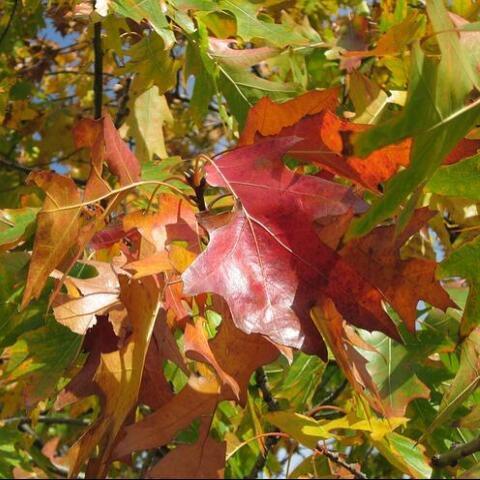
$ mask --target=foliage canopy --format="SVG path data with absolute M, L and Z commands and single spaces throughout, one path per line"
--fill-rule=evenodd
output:
M 0 23 L 0 477 L 253 478 L 260 476 L 298 478 L 475 478 L 479 476 L 480 380 L 480 153 L 480 27 L 478 2 L 467 0 L 387 1 L 235 0 L 3 0 Z

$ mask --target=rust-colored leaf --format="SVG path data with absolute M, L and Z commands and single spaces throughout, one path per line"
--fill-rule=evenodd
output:
M 86 147 L 90 148 L 92 166 L 88 184 L 85 195 L 87 199 L 91 199 L 96 198 L 109 191 L 108 185 L 102 178 L 102 165 L 105 160 L 112 173 L 118 177 L 122 186 L 137 182 L 140 178 L 140 164 L 138 160 L 120 136 L 112 121 L 111 117 L 107 114 L 99 120 L 83 119 L 76 125 L 73 132 L 76 146 L 80 148 Z
M 159 301 L 159 289 L 152 277 L 139 281 L 129 281 L 121 276 L 121 290 L 120 297 L 127 310 L 133 330 L 126 344 L 118 350 L 101 354 L 100 361 L 93 380 L 101 394 L 102 410 L 100 417 L 69 451 L 70 474 L 75 477 L 84 463 L 91 455 L 94 448 L 100 445 L 100 454 L 97 458 L 89 460 L 86 476 L 102 476 L 106 475 L 115 439 L 121 427 L 136 404 L 139 392 L 144 364 L 155 320 L 160 306 Z
M 428 259 L 414 258 L 402 260 L 400 254 L 400 248 L 410 236 L 417 232 L 435 213 L 425 208 L 416 211 L 408 226 L 404 230 L 401 235 L 396 236 L 395 225 L 378 227 L 365 237 L 351 241 L 340 253 L 344 259 L 355 264 L 357 270 L 383 293 L 385 297 L 404 321 L 411 332 L 415 332 L 416 309 L 419 300 L 423 300 L 443 310 L 456 305 L 435 278 L 436 262 Z
M 56 268 L 68 267 L 78 256 L 95 232 L 97 218 L 95 214 L 91 216 L 83 211 L 82 207 L 76 207 L 64 210 L 56 210 L 66 206 L 79 204 L 81 200 L 81 195 L 72 179 L 50 172 L 45 171 L 31 173 L 28 180 L 44 190 L 46 195 L 42 210 L 38 213 L 37 230 L 28 275 L 26 286 L 22 302 L 22 309 L 33 299 L 38 298 L 51 272 Z
M 152 468 L 147 473 L 146 478 L 160 479 L 169 478 L 187 479 L 188 478 L 199 478 L 206 479 L 223 478 L 223 474 L 225 466 L 226 446 L 226 442 L 219 442 L 211 438 L 208 433 L 211 422 L 210 418 L 207 417 L 202 420 L 198 440 L 192 445 L 183 445 L 178 447 L 161 460 Z
M 125 434 L 115 448 L 114 457 L 120 458 L 134 451 L 156 447 L 168 443 L 176 433 L 190 425 L 192 421 L 198 418 L 208 417 L 212 415 L 218 402 L 223 399 L 236 400 L 229 386 L 223 389 L 219 394 L 209 394 L 200 392 L 187 385 L 167 403 L 141 421 L 125 428 Z M 276 347 L 270 342 L 261 336 L 256 334 L 248 335 L 236 328 L 223 301 L 217 300 L 217 309 L 221 310 L 223 320 L 218 334 L 210 343 L 211 350 L 220 367 L 229 375 L 237 380 L 240 390 L 240 404 L 245 405 L 247 397 L 247 386 L 253 371 L 259 367 L 275 360 L 279 353 Z

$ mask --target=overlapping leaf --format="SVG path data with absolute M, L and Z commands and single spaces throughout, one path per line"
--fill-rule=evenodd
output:
M 395 328 L 381 306 L 382 294 L 336 253 L 320 241 L 313 226 L 313 221 L 329 216 L 362 211 L 365 204 L 346 187 L 317 178 L 297 175 L 285 168 L 281 161 L 281 156 L 299 141 L 295 138 L 285 138 L 270 140 L 236 150 L 223 156 L 207 169 L 209 184 L 229 188 L 241 203 L 241 210 L 237 211 L 229 223 L 210 232 L 210 243 L 208 248 L 183 275 L 187 293 L 195 294 L 211 290 L 225 297 L 229 304 L 235 321 L 244 331 L 262 333 L 278 343 L 325 355 L 324 347 L 307 314 L 321 291 L 332 297 L 337 307 L 349 321 L 364 328 L 381 330 L 396 337 Z M 225 282 L 225 278 L 234 278 L 235 282 Z

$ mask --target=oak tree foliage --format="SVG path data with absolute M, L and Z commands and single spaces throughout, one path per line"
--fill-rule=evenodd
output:
M 480 476 L 480 301 L 480 7 L 476 1 L 188 0 L 2 0 L 0 13 L 0 478 L 34 478 L 272 478 L 474 478 Z

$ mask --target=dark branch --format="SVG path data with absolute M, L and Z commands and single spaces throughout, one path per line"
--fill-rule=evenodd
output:
M 256 383 L 262 393 L 263 398 L 268 407 L 268 410 L 272 412 L 279 410 L 279 405 L 276 399 L 275 399 L 270 391 L 266 374 L 263 368 L 261 367 L 255 371 L 255 377 Z
M 102 114 L 103 86 L 103 54 L 101 37 L 102 27 L 101 21 L 94 24 L 94 37 L 93 41 L 94 55 L 94 118 L 97 119 L 101 118 Z M 93 0 L 93 5 L 95 9 L 96 0 Z
M 12 170 L 16 170 L 17 171 L 28 175 L 33 169 L 30 168 L 25 166 L 10 162 L 4 158 L 0 157 L 0 164 Z
M 330 404 L 334 402 L 341 394 L 348 384 L 348 380 L 344 378 L 344 381 L 334 390 L 328 395 L 318 404 L 309 410 L 306 414 L 309 416 L 313 416 L 325 406 Z
M 325 456 L 333 462 L 349 471 L 356 479 L 366 479 L 369 478 L 354 465 L 346 462 L 341 458 L 339 453 L 334 451 L 330 450 L 323 446 L 321 442 L 317 442 L 317 451 L 321 454 Z
M 0 36 L 0 44 L 1 44 L 8 33 L 13 21 L 16 11 L 18 4 L 18 0 L 14 0 L 13 6 L 11 12 L 9 19 L 5 28 Z
M 277 401 L 273 396 L 270 390 L 267 377 L 264 369 L 261 367 L 255 371 L 255 377 L 256 383 L 262 394 L 264 400 L 267 405 L 269 411 L 273 412 L 279 410 L 280 407 Z M 257 478 L 259 474 L 265 466 L 268 454 L 273 447 L 277 444 L 281 437 L 268 436 L 265 442 L 265 449 L 264 454 L 259 455 L 250 473 L 246 478 Z M 280 430 L 274 430 L 275 433 Z
M 26 175 L 30 174 L 32 172 L 39 171 L 39 168 L 28 167 L 11 162 L 0 156 L 0 166 L 3 166 L 9 169 L 17 171 L 22 173 Z M 76 185 L 81 187 L 86 185 L 86 181 L 79 179 L 72 178 Z M 51 163 L 58 163 L 56 161 Z
M 443 454 L 438 454 L 434 456 L 431 461 L 431 464 L 433 467 L 440 468 L 448 466 L 453 466 L 457 465 L 458 461 L 463 458 L 473 454 L 478 451 L 480 451 L 480 437 L 467 443 L 457 446 L 453 448 L 449 451 Z

